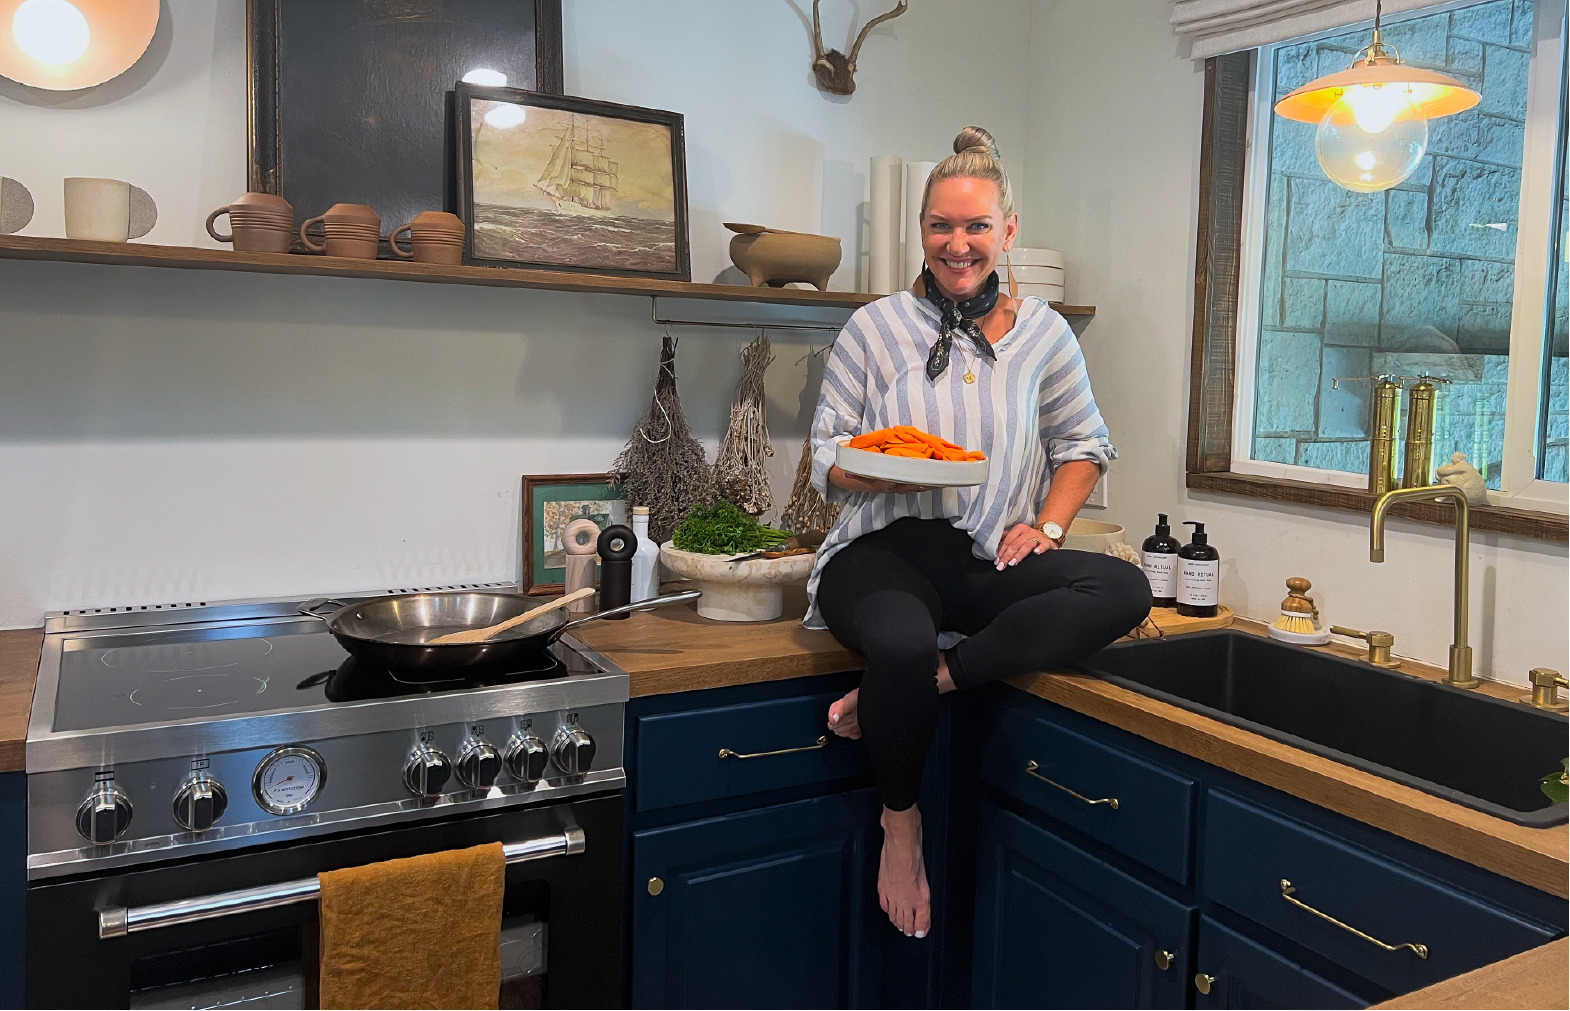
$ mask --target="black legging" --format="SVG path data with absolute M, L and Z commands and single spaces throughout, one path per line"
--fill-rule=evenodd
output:
M 836 640 L 865 658 L 857 715 L 883 804 L 894 811 L 909 809 L 917 800 L 923 763 L 938 718 L 937 639 L 939 631 L 953 630 L 970 636 L 944 653 L 956 688 L 963 689 L 1021 673 L 1050 670 L 1084 659 L 1131 630 L 1148 615 L 1153 597 L 1141 568 L 1113 556 L 1063 549 L 1033 554 L 1000 572 L 993 561 L 972 556 L 972 538 L 943 519 L 906 518 L 851 542 L 826 564 L 817 591 L 817 605 Z

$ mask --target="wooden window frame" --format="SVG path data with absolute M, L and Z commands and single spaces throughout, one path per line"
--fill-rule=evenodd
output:
M 1239 301 L 1248 162 L 1249 93 L 1253 72 L 1251 52 L 1242 52 L 1206 59 L 1199 189 L 1185 486 L 1196 491 L 1238 495 L 1276 502 L 1371 514 L 1376 495 L 1362 489 L 1232 472 L 1234 411 L 1237 381 Z M 1470 510 L 1471 529 L 1558 542 L 1570 542 L 1570 524 L 1564 514 L 1497 504 Z M 1403 503 L 1391 511 L 1400 517 L 1446 526 L 1454 526 L 1454 506 L 1437 501 L 1430 503 Z

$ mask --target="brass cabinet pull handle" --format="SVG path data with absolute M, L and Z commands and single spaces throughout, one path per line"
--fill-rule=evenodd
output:
M 1119 803 L 1116 797 L 1094 799 L 1086 797 L 1075 791 L 1040 774 L 1038 763 L 1034 760 L 1028 760 L 1025 769 L 1028 774 L 1064 792 L 1088 805 L 1107 805 L 1113 810 L 1119 810 Z
M 827 736 L 820 736 L 815 743 L 806 746 L 754 753 L 739 753 L 727 748 L 721 747 L 718 752 L 718 758 L 723 759 L 727 758 L 748 759 L 775 756 L 823 749 L 827 743 Z
M 1198 973 L 1194 978 L 1194 984 L 1196 988 L 1201 995 L 1210 995 L 1216 977 L 1203 973 Z
M 1176 957 L 1173 953 L 1165 950 L 1157 950 L 1154 957 L 1158 968 L 1164 971 L 1170 968 Z
M 1411 949 L 1421 960 L 1428 958 L 1428 950 L 1425 944 L 1404 943 L 1391 945 L 1381 941 L 1333 917 L 1310 906 L 1294 897 L 1295 887 L 1286 879 L 1281 879 L 1279 883 L 1282 899 L 1352 934 L 1369 942 L 1386 951 L 1394 952 L 1404 948 Z

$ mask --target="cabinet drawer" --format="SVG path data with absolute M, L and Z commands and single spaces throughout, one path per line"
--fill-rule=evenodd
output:
M 1414 873 L 1390 861 L 1223 792 L 1210 791 L 1207 801 L 1201 887 L 1213 899 L 1400 995 L 1554 940 L 1558 932 L 1489 904 L 1440 881 Z M 1423 945 L 1425 958 L 1405 945 Z
M 1194 781 L 1133 754 L 1093 740 L 1042 717 L 1036 707 L 1006 710 L 985 764 L 984 778 L 1008 793 L 1064 823 L 1099 840 L 1176 881 L 1187 884 L 1191 876 L 1191 828 L 1196 789 Z
M 838 737 L 826 731 L 827 707 L 842 694 L 837 692 L 639 717 L 636 722 L 636 760 L 635 807 L 639 812 L 809 784 L 870 775 L 870 766 L 862 742 Z

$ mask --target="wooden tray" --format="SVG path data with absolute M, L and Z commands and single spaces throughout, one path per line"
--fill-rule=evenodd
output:
M 1151 610 L 1149 621 L 1157 626 L 1165 636 L 1215 629 L 1230 626 L 1234 620 L 1233 612 L 1223 605 L 1218 608 L 1217 616 L 1207 618 L 1182 616 L 1173 608 L 1156 607 Z

